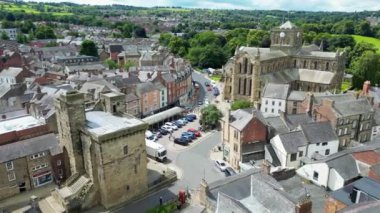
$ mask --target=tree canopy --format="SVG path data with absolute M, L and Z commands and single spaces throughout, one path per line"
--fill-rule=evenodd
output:
M 86 40 L 82 42 L 80 52 L 81 55 L 93 56 L 97 57 L 98 56 L 98 52 L 96 44 L 92 41 L 90 40 Z
M 209 105 L 201 109 L 201 124 L 204 129 L 212 129 L 216 128 L 219 124 L 220 119 L 224 116 L 223 115 L 218 108 L 214 105 Z
M 244 100 L 238 100 L 234 101 L 231 105 L 231 110 L 235 110 L 248 108 L 252 107 L 252 103 L 248 101 Z

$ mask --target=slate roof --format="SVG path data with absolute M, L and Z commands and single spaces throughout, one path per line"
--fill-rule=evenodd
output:
M 282 120 L 280 116 L 277 116 L 273 117 L 266 117 L 265 119 L 268 126 L 270 127 L 269 132 L 271 136 L 272 137 L 273 137 L 278 134 L 281 134 L 286 133 L 290 131 L 286 123 Z
M 266 98 L 279 99 L 286 100 L 286 99 L 288 95 L 290 86 L 287 84 L 280 84 L 268 83 L 264 88 L 263 95 L 262 97 Z
M 304 114 L 284 114 L 284 119 L 288 128 L 292 130 L 299 126 L 299 125 L 306 124 L 314 122 L 312 118 L 306 113 L 302 113 Z
M 303 91 L 291 91 L 288 97 L 288 100 L 295 101 L 303 101 L 305 98 L 307 92 Z
M 332 127 L 330 123 L 331 122 L 313 122 L 315 123 L 302 124 L 301 127 L 303 132 L 308 140 L 308 142 L 313 144 L 318 143 L 329 142 L 334 140 L 338 140 L 338 137 Z
M 242 131 L 246 126 L 253 118 L 257 118 L 260 122 L 261 121 L 265 126 L 266 122 L 263 116 L 259 110 L 250 108 L 248 109 L 241 109 L 231 112 L 230 121 L 230 125 L 239 130 L 240 131 Z
M 281 134 L 279 136 L 284 147 L 287 153 L 291 153 L 290 154 L 299 152 L 298 151 L 298 147 L 306 146 L 307 144 L 307 139 L 302 131 L 296 131 L 292 132 Z
M 331 168 L 334 168 L 340 175 L 345 181 L 350 180 L 358 176 L 359 176 L 359 174 L 356 163 L 355 159 L 351 156 L 353 155 L 343 155 L 341 157 L 326 161 L 327 165 Z
M 343 187 L 343 188 L 337 190 L 330 193 L 330 196 L 335 199 L 349 206 L 355 204 L 350 198 L 352 193 L 354 189 L 358 189 L 360 191 L 364 192 L 366 195 L 363 196 L 369 195 L 373 198 L 379 200 L 380 200 L 380 182 L 373 179 L 366 177 L 364 177 L 360 179 Z
M 111 53 L 119 52 L 119 53 L 123 51 L 124 51 L 124 49 L 122 45 L 117 45 L 113 44 L 115 45 L 110 45 L 109 48 Z
M 51 155 L 56 155 L 62 153 L 62 149 L 60 148 L 58 138 L 53 134 L 49 134 L 20 141 L 5 145 L 1 146 L 0 151 L 0 163 L 20 158 L 40 152 L 49 150 Z
M 274 213 L 291 212 L 295 211 L 298 200 L 291 196 L 283 190 L 283 187 L 272 177 L 266 174 L 262 173 L 257 169 L 252 169 L 227 178 L 222 179 L 213 183 L 209 184 L 208 197 L 212 200 L 220 199 L 222 194 L 224 202 L 216 208 L 226 206 L 222 204 L 230 203 L 230 207 L 226 207 L 228 211 L 233 206 L 235 206 L 237 211 L 233 210 L 233 212 L 246 212 L 238 210 L 247 209 L 253 212 L 270 212 Z M 246 208 L 239 208 L 243 205 Z
M 327 98 L 333 101 L 338 102 L 347 101 L 351 101 L 356 100 L 356 96 L 355 98 L 354 94 L 349 93 L 341 94 L 334 94 L 318 93 L 314 93 L 313 98 L 314 96 L 313 100 L 315 104 L 321 104 L 323 99 Z
M 288 69 L 278 72 L 261 75 L 260 78 L 264 83 L 268 83 L 287 84 L 297 80 L 300 81 L 315 83 L 324 84 L 330 84 L 334 78 L 335 77 L 335 73 L 324 71 L 313 70 L 305 69 Z
M 223 193 L 218 193 L 217 204 L 217 208 L 215 212 L 218 213 L 232 213 L 230 212 L 239 213 L 251 213 L 251 211 L 247 208 L 240 202 L 239 201 L 234 199 Z
M 342 116 L 348 116 L 353 115 L 364 114 L 369 112 L 374 111 L 367 99 L 357 99 L 359 100 L 348 101 L 338 102 L 334 103 L 334 108 L 337 113 Z
M 152 91 L 157 90 L 157 89 L 153 83 L 151 82 L 144 82 L 146 83 L 141 83 L 136 85 L 136 93 L 139 95 L 141 95 L 148 92 Z

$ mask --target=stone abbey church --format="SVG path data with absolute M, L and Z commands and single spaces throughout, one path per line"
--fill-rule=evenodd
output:
M 291 90 L 308 91 L 313 92 L 338 91 L 344 76 L 345 60 L 345 53 L 340 51 L 334 52 L 323 52 L 316 45 L 303 46 L 303 34 L 301 30 L 288 20 L 287 22 L 271 30 L 271 44 L 270 48 L 247 47 L 237 47 L 234 55 L 227 63 L 224 68 L 225 72 L 225 78 L 224 99 L 229 100 L 248 100 L 255 103 L 259 102 L 262 90 L 267 83 L 289 84 Z

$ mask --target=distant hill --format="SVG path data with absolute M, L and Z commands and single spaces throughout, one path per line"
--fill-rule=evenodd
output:
M 357 35 L 353 35 L 354 38 L 356 42 L 360 42 L 363 41 L 365 42 L 374 44 L 377 49 L 378 49 L 377 52 L 380 53 L 380 40 L 376 38 L 370 37 L 361 36 Z

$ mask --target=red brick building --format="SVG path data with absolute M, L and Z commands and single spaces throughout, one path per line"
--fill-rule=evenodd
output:
M 222 122 L 223 142 L 223 156 L 226 161 L 228 161 L 233 168 L 239 170 L 239 164 L 248 162 L 251 160 L 255 160 L 264 159 L 265 151 L 265 144 L 267 140 L 267 128 L 265 120 L 260 111 L 253 109 L 239 109 L 228 114 Z

